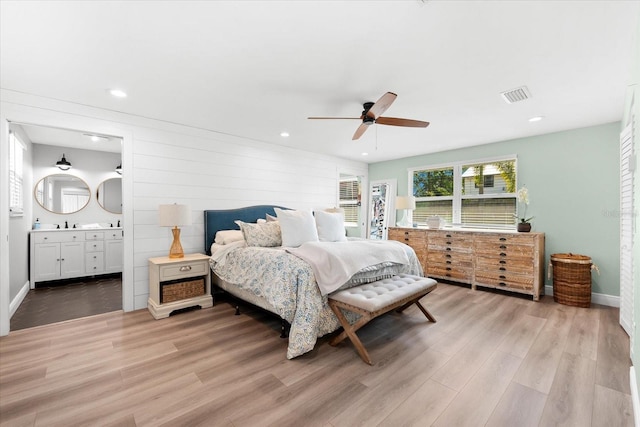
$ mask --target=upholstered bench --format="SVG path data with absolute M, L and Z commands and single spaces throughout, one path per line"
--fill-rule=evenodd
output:
M 371 320 L 394 309 L 401 312 L 411 305 L 416 304 L 429 321 L 436 322 L 435 318 L 420 304 L 419 300 L 437 287 L 437 282 L 430 278 L 401 274 L 387 279 L 357 286 L 330 294 L 328 298 L 329 305 L 343 326 L 344 331 L 332 339 L 328 344 L 335 346 L 348 336 L 363 360 L 371 366 L 372 362 L 367 351 L 355 332 Z M 346 310 L 362 315 L 353 325 L 348 321 L 342 310 Z

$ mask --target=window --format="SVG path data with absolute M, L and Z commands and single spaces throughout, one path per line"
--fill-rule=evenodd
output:
M 437 215 L 449 223 L 479 227 L 511 227 L 515 225 L 516 203 L 516 158 L 512 157 L 479 162 L 466 162 L 451 165 L 409 169 L 410 190 L 416 198 L 416 209 L 413 213 L 413 222 L 424 225 L 428 216 Z
M 9 137 L 9 170 L 10 216 L 23 216 L 23 162 L 25 147 L 23 143 L 17 137 L 14 132 L 10 132 Z
M 412 180 L 413 194 L 416 198 L 416 209 L 413 213 L 413 221 L 423 225 L 429 216 L 437 215 L 449 222 L 453 222 L 454 174 L 453 166 L 452 167 L 440 168 L 421 170 L 414 170 Z
M 339 184 L 339 206 L 344 210 L 345 226 L 349 226 L 354 227 L 358 225 L 358 220 L 361 197 L 360 184 L 358 177 L 350 177 L 348 178 L 341 178 Z

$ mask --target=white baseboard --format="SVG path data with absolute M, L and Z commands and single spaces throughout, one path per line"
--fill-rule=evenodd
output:
M 620 296 L 615 296 L 597 293 L 591 293 L 591 303 L 614 307 L 620 307 Z M 545 286 L 545 295 L 552 296 L 553 294 L 553 286 Z
M 10 309 L 9 315 L 10 319 L 12 317 L 25 298 L 30 288 L 30 284 L 28 280 L 20 290 L 14 299 L 10 302 L 9 311 Z
M 636 378 L 634 366 L 632 365 L 630 368 L 630 383 L 632 404 L 634 416 L 634 423 L 635 427 L 640 427 L 640 403 Z

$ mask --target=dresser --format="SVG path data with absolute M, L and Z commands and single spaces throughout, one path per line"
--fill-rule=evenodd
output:
M 122 272 L 123 263 L 122 228 L 109 228 L 92 230 L 73 229 L 51 230 L 34 230 L 30 232 L 30 288 L 34 289 L 38 282 Z
M 493 288 L 531 295 L 534 301 L 538 301 L 540 296 L 544 294 L 544 261 L 545 239 L 544 233 L 523 233 L 504 231 L 484 230 L 444 229 L 439 230 L 412 228 L 388 228 L 389 239 L 404 242 L 415 250 L 427 276 L 468 284 L 474 289 L 481 288 Z

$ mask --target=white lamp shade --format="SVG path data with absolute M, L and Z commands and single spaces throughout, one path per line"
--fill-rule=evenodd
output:
M 179 226 L 187 226 L 192 224 L 191 208 L 187 205 L 169 204 L 167 205 L 160 205 L 158 210 L 159 212 L 159 225 L 162 226 L 174 227 Z
M 396 201 L 396 209 L 399 210 L 406 209 L 415 210 L 416 208 L 416 201 L 414 196 L 397 196 Z

